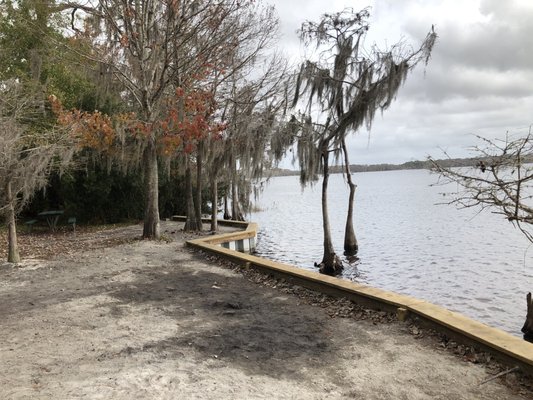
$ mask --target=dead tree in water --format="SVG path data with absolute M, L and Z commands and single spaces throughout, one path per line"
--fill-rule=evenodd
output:
M 530 163 L 533 156 L 533 135 L 531 129 L 523 135 L 508 136 L 503 140 L 491 140 L 478 137 L 485 145 L 473 147 L 474 153 L 479 159 L 476 168 L 447 168 L 430 158 L 432 165 L 432 170 L 440 175 L 439 182 L 443 184 L 452 183 L 457 184 L 457 193 L 449 193 L 454 197 L 447 203 L 455 205 L 459 208 L 477 207 L 483 209 L 488 208 L 501 215 L 519 229 L 529 241 L 533 243 L 533 208 L 531 204 L 533 185 L 533 167 Z M 525 340 L 533 341 L 533 305 L 531 301 L 531 294 L 527 294 L 527 312 L 526 321 L 522 329 Z

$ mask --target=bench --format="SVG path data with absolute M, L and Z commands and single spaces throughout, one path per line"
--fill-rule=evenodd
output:
M 76 230 L 76 217 L 72 217 L 68 218 L 67 224 L 72 225 L 73 230 L 74 234 Z
M 34 224 L 38 222 L 38 220 L 34 219 L 27 221 L 24 223 L 28 228 L 28 231 L 31 232 Z
M 28 228 L 28 232 L 32 232 L 33 225 L 40 221 L 36 219 L 32 219 L 25 222 L 24 223 Z M 77 223 L 76 217 L 69 217 L 67 221 L 67 224 L 72 226 L 74 233 L 76 230 L 76 221 Z

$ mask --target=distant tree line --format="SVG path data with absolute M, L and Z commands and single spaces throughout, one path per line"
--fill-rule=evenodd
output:
M 445 168 L 472 167 L 477 167 L 482 162 L 487 162 L 491 159 L 487 157 L 472 157 L 470 158 L 450 158 L 420 161 L 421 160 L 410 161 L 400 164 L 383 163 L 379 164 L 351 164 L 349 168 L 352 173 L 385 171 L 402 170 L 407 170 L 424 169 L 429 170 L 433 169 L 435 163 Z M 301 172 L 287 169 L 273 168 L 268 173 L 269 176 L 296 176 Z M 345 167 L 342 165 L 334 165 L 330 167 L 330 174 L 345 173 Z M 533 155 L 528 155 L 523 158 L 524 163 L 533 163 Z

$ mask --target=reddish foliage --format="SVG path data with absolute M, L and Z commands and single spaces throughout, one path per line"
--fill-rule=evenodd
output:
M 213 117 L 216 107 L 212 92 L 200 89 L 187 90 L 179 86 L 175 91 L 175 95 L 167 99 L 161 119 L 155 123 L 150 123 L 139 120 L 135 113 L 122 113 L 109 116 L 98 111 L 90 112 L 85 112 L 78 110 L 65 110 L 59 100 L 54 96 L 50 96 L 50 102 L 60 124 L 70 128 L 72 134 L 78 141 L 80 147 L 89 148 L 105 153 L 114 153 L 117 149 L 118 129 L 137 140 L 147 139 L 155 133 L 162 155 L 171 156 L 182 152 L 189 154 L 194 151 L 198 142 L 211 136 L 215 139 L 220 139 L 222 131 L 226 130 L 226 124 L 219 122 L 215 122 Z

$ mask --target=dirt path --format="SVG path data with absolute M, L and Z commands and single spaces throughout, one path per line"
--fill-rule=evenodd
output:
M 405 325 L 400 323 L 378 324 L 346 318 L 331 318 L 325 309 L 306 304 L 298 296 L 252 282 L 239 273 L 222 268 L 183 247 L 184 236 L 176 222 L 164 222 L 166 242 L 118 240 L 140 236 L 141 227 L 123 228 L 103 234 L 124 244 L 72 254 L 64 254 L 50 261 L 29 260 L 16 267 L 5 264 L 0 267 L 0 399 L 343 399 L 513 399 L 524 398 L 495 381 L 479 386 L 489 376 L 483 366 L 462 362 L 447 352 L 438 350 L 409 334 Z M 76 241 L 84 242 L 83 234 Z

